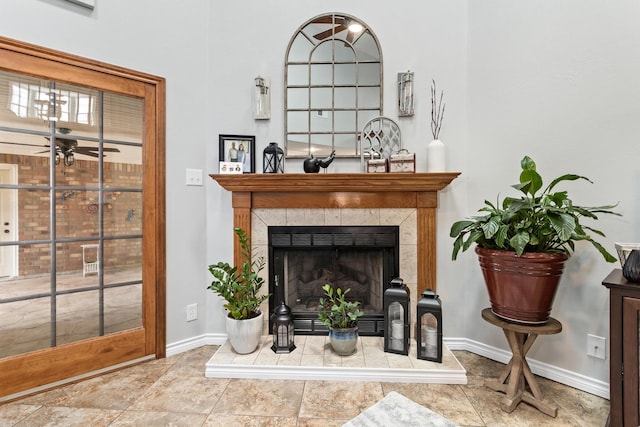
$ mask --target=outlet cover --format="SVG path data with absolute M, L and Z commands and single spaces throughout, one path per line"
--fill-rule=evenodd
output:
M 200 169 L 186 169 L 186 185 L 191 186 L 202 186 L 203 184 L 203 171 Z
M 601 359 L 606 359 L 606 338 L 588 334 L 587 346 L 587 355 L 590 356 Z
M 186 321 L 188 322 L 197 320 L 198 316 L 198 312 L 197 307 L 198 309 L 197 303 L 193 304 L 191 304 L 186 306 Z

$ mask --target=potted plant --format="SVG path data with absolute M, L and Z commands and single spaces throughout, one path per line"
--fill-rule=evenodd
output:
M 325 284 L 322 288 L 325 294 L 326 298 L 322 297 L 319 301 L 320 307 L 318 318 L 329 330 L 330 343 L 334 352 L 340 355 L 350 355 L 354 353 L 357 345 L 358 331 L 358 320 L 364 313 L 360 308 L 360 303 L 356 301 L 346 301 L 346 294 L 350 291 L 350 287 L 343 291 L 341 288 L 333 289 L 329 284 Z
M 454 239 L 452 259 L 456 259 L 459 252 L 464 251 L 475 245 L 489 294 L 492 311 L 501 318 L 527 323 L 545 323 L 548 319 L 555 294 L 565 262 L 573 252 L 576 241 L 588 241 L 597 249 L 607 262 L 615 262 L 615 258 L 600 244 L 591 237 L 590 233 L 605 237 L 602 232 L 581 224 L 581 219 L 597 220 L 599 214 L 620 215 L 612 210 L 616 205 L 585 207 L 574 204 L 565 191 L 553 191 L 557 184 L 564 181 L 584 180 L 591 183 L 587 177 L 567 173 L 555 179 L 543 190 L 543 180 L 537 171 L 535 162 L 526 155 L 521 161 L 520 183 L 511 186 L 521 192 L 521 197 L 505 197 L 501 204 L 498 198 L 495 205 L 487 200 L 479 211 L 484 214 L 456 222 L 451 226 L 450 235 Z
M 259 306 L 269 298 L 269 294 L 258 294 L 264 283 L 264 279 L 258 275 L 265 265 L 264 257 L 260 257 L 252 261 L 250 246 L 245 232 L 240 228 L 233 228 L 239 240 L 242 262 L 241 266 L 232 266 L 225 262 L 209 265 L 208 268 L 214 279 L 208 288 L 226 300 L 224 307 L 228 312 L 226 323 L 227 332 L 231 345 L 237 353 L 244 354 L 253 352 L 259 344 L 263 329 L 263 314 Z

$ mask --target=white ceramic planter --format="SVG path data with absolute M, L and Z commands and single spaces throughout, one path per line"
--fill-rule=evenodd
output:
M 261 311 L 260 315 L 254 318 L 242 320 L 237 320 L 227 316 L 226 321 L 226 327 L 229 341 L 234 351 L 240 354 L 246 354 L 251 353 L 257 349 L 262 335 L 263 327 L 263 314 Z

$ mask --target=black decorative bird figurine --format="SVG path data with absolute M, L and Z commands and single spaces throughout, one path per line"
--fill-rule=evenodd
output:
M 320 168 L 327 168 L 331 164 L 335 157 L 335 150 L 333 150 L 331 154 L 327 157 L 323 159 L 319 159 L 315 158 L 312 153 L 308 158 L 304 160 L 303 167 L 305 173 L 318 173 L 320 170 Z

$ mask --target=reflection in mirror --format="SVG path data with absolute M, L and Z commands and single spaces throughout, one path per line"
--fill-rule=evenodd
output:
M 357 18 L 344 14 L 331 13 L 314 17 L 302 25 L 291 38 L 285 58 L 285 151 L 287 157 L 306 157 L 312 154 L 317 156 L 328 155 L 335 149 L 337 157 L 359 157 L 359 136 L 362 128 L 372 117 L 382 116 L 382 56 L 377 39 L 369 27 Z M 352 24 L 359 24 L 361 29 L 351 30 Z
M 0 334 L 6 345 L 0 345 L 0 358 L 104 335 L 108 333 L 142 326 L 142 251 L 144 104 L 143 99 L 72 84 L 34 78 L 16 73 L 0 71 L 0 200 L 4 203 L 0 218 L 3 225 L 0 242 Z M 21 328 L 16 328 L 14 310 L 21 314 Z M 102 248 L 100 252 L 83 252 L 85 246 Z M 105 262 L 101 264 L 99 253 Z

